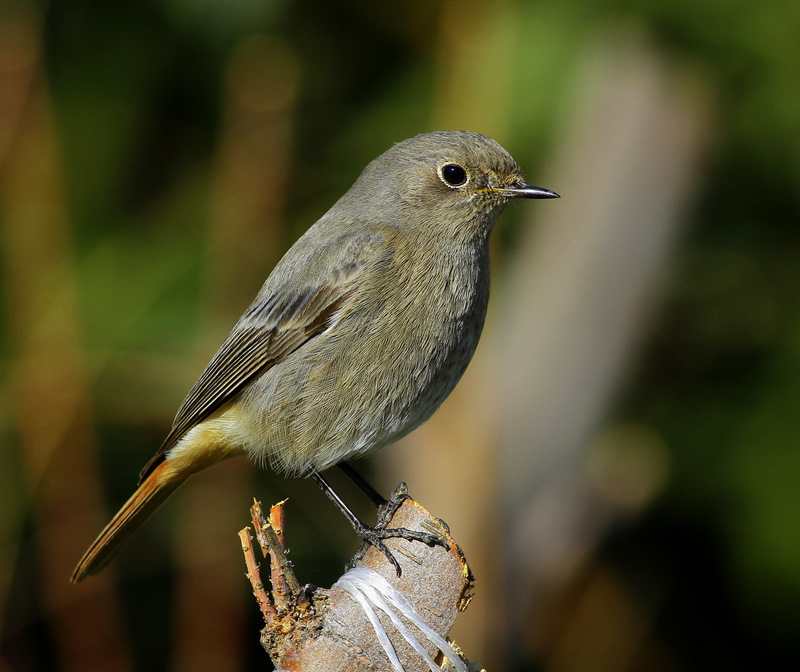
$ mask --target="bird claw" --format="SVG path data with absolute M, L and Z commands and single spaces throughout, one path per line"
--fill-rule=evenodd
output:
M 359 563 L 371 545 L 382 553 L 395 569 L 398 579 L 402 574 L 400 564 L 384 542 L 385 539 L 398 538 L 421 542 L 431 547 L 438 545 L 445 549 L 449 548 L 447 542 L 441 537 L 435 534 L 404 528 L 388 528 L 387 526 L 405 500 L 410 499 L 406 482 L 401 482 L 386 503 L 380 507 L 377 524 L 373 528 L 366 525 L 358 527 L 356 531 L 363 543 L 356 554 L 347 565 L 346 569 L 350 569 Z
M 374 529 L 382 529 L 386 528 L 388 524 L 405 501 L 411 498 L 408 492 L 408 485 L 402 480 L 396 488 L 387 501 L 378 508 L 377 522 Z

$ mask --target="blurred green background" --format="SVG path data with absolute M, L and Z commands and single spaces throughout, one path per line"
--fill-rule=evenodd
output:
M 197 477 L 141 531 L 106 572 L 76 588 L 66 583 L 73 564 L 115 508 L 131 493 L 139 470 L 163 439 L 180 401 L 281 254 L 347 188 L 367 162 L 400 139 L 434 128 L 468 128 L 494 137 L 516 157 L 530 182 L 561 192 L 563 200 L 510 207 L 494 235 L 495 291 L 483 344 L 465 380 L 431 424 L 362 467 L 387 490 L 403 478 L 421 503 L 449 522 L 478 578 L 475 600 L 453 634 L 466 653 L 493 671 L 797 669 L 800 662 L 800 91 L 800 2 L 506 0 L 490 3 L 415 0 L 402 3 L 174 0 L 15 2 L 0 3 L 0 278 L 3 299 L 0 344 L 0 670 L 270 670 L 258 640 L 258 610 L 247 589 L 237 536 L 254 495 L 267 505 L 289 496 L 289 540 L 300 581 L 330 586 L 356 544 L 351 532 L 312 484 L 284 480 L 237 460 Z

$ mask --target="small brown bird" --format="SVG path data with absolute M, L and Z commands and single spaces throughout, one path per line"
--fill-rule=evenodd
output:
M 370 163 L 343 197 L 293 245 L 276 267 L 185 399 L 162 446 L 141 472 L 140 485 L 83 556 L 70 579 L 75 583 L 101 570 L 128 537 L 191 475 L 228 457 L 246 454 L 255 462 L 286 474 L 311 476 L 332 494 L 319 472 L 345 460 L 365 455 L 400 439 L 428 419 L 455 387 L 472 357 L 482 329 L 489 295 L 488 239 L 496 219 L 511 198 L 558 198 L 554 192 L 525 184 L 515 161 L 498 143 L 482 135 L 464 131 L 424 133 L 397 144 Z

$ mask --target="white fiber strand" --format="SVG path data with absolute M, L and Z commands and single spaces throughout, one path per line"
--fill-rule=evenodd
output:
M 373 608 L 376 607 L 386 613 L 399 633 L 420 656 L 432 672 L 441 672 L 441 668 L 437 666 L 421 644 L 401 620 L 401 616 L 411 623 L 449 659 L 457 672 L 468 672 L 467 666 L 447 641 L 426 624 L 405 597 L 398 591 L 383 577 L 372 570 L 362 567 L 357 567 L 347 571 L 335 585 L 343 589 L 355 598 L 364 611 L 374 628 L 378 639 L 391 662 L 395 672 L 403 672 L 403 668 L 391 643 Z
M 360 590 L 359 586 L 346 579 L 347 573 L 335 583 L 333 587 L 340 587 L 350 594 L 360 605 L 371 624 L 375 632 L 377 638 L 388 658 L 393 668 L 394 672 L 405 672 L 404 669 L 390 640 L 378 617 L 365 594 Z

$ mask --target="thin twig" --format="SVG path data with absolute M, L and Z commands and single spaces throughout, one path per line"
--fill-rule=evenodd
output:
M 288 558 L 272 525 L 268 524 L 263 531 L 269 543 L 270 551 L 270 557 L 273 564 L 273 577 L 277 571 L 284 580 L 286 588 L 289 594 L 296 596 L 300 594 L 301 588 L 299 582 L 294 573 L 292 565 Z
M 280 543 L 280 546 L 285 550 L 287 547 L 285 536 L 285 505 L 288 500 L 284 499 L 270 508 L 269 521 L 275 531 Z
M 301 593 L 299 589 L 299 582 L 293 580 L 295 576 L 293 570 L 286 572 L 285 567 L 272 549 L 278 547 L 285 552 L 287 548 L 285 536 L 285 499 L 270 508 L 269 521 L 269 527 L 264 529 L 264 536 L 270 544 L 270 558 L 271 580 L 274 588 L 280 595 L 275 597 L 283 602 L 288 601 L 288 594 L 294 594 L 297 598 Z M 269 533 L 270 528 L 274 533 L 274 537 Z
M 263 527 L 268 524 L 263 514 L 261 503 L 254 499 L 254 502 L 250 510 L 251 514 L 251 518 L 253 523 L 257 539 L 261 548 L 264 557 L 269 558 L 269 543 L 262 531 Z
M 242 548 L 245 558 L 247 570 L 246 575 L 250 582 L 255 596 L 263 617 L 266 624 L 272 624 L 277 622 L 277 614 L 273 606 L 270 598 L 262 582 L 260 574 L 260 567 L 255 556 L 250 528 L 246 527 L 239 532 L 239 536 L 242 543 Z
M 270 568 L 274 602 L 278 610 L 288 609 L 293 602 L 302 601 L 301 594 L 301 587 L 295 575 L 291 564 L 272 523 L 266 520 L 259 502 L 255 502 L 251 509 L 251 514 L 257 538 L 262 549 L 270 559 Z M 279 510 L 276 514 L 277 521 L 282 527 L 283 515 Z

